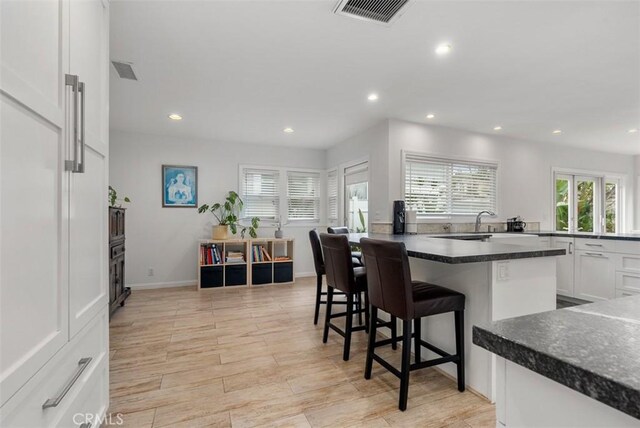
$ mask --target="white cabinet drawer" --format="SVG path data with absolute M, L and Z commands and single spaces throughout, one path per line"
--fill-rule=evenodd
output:
M 636 292 L 624 290 L 616 290 L 616 298 L 627 297 L 633 296 L 640 295 L 640 292 Z
M 621 240 L 616 242 L 616 251 L 622 253 L 626 253 L 636 255 L 640 257 L 640 242 L 634 241 L 625 241 Z
M 86 384 L 82 385 L 82 389 L 78 393 L 78 395 L 57 426 L 61 428 L 73 428 L 84 427 L 98 428 L 104 425 L 121 425 L 122 422 L 118 423 L 117 415 L 112 419 L 105 419 L 109 400 L 108 397 L 109 392 L 108 369 L 107 361 L 105 358 L 90 376 L 90 380 Z
M 79 393 L 99 372 L 98 368 L 102 366 L 108 366 L 108 315 L 106 304 L 98 315 L 71 341 L 25 384 L 0 410 L 0 426 L 23 428 L 57 426 L 68 409 L 74 406 L 75 400 L 79 399 Z M 60 398 L 56 406 L 42 408 L 46 401 Z M 68 385 L 69 387 L 64 395 L 63 393 Z M 50 405 L 56 403 L 49 401 Z M 86 360 L 84 364 L 79 363 Z
M 628 254 L 625 253 L 621 254 L 616 254 L 616 271 L 622 271 L 640 273 L 640 254 Z
M 616 241 L 612 240 L 598 239 L 594 239 L 576 238 L 575 243 L 576 249 L 580 250 L 606 252 L 612 252 L 616 251 Z
M 636 293 L 640 293 L 640 273 L 616 272 L 616 290 L 628 291 Z

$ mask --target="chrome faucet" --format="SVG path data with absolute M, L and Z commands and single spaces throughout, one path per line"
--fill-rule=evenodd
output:
M 476 233 L 480 231 L 481 221 L 481 217 L 483 214 L 487 214 L 493 217 L 497 216 L 496 215 L 494 212 L 485 210 L 480 212 L 476 215 L 475 230 Z

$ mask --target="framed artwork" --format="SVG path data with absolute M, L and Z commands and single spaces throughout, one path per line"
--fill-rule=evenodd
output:
M 162 172 L 163 194 L 162 201 L 163 207 L 184 207 L 193 208 L 197 207 L 197 166 L 191 166 L 162 165 Z

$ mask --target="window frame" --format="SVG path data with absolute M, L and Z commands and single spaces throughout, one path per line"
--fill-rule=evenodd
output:
M 626 176 L 622 174 L 599 171 L 553 167 L 551 168 L 551 227 L 554 232 L 562 233 L 592 235 L 597 234 L 611 234 L 624 233 L 626 222 L 626 202 L 625 200 Z M 593 179 L 597 182 L 594 191 L 594 213 L 597 218 L 594 222 L 594 230 L 585 232 L 577 230 L 577 219 L 574 212 L 577 202 L 576 181 L 581 179 Z M 556 214 L 556 182 L 557 178 L 563 178 L 569 180 L 570 195 L 569 199 L 570 203 L 569 210 L 569 230 L 565 231 L 557 231 Z M 616 182 L 616 213 L 615 232 L 606 232 L 606 182 Z
M 276 166 L 247 164 L 239 164 L 238 169 L 238 189 L 240 189 L 239 195 L 244 200 L 244 194 L 243 177 L 245 169 L 255 170 L 277 171 L 279 175 L 278 190 L 279 205 L 277 214 L 275 218 L 266 217 L 260 219 L 265 222 L 260 224 L 263 227 L 276 226 L 278 222 L 282 221 L 282 226 L 286 225 L 303 227 L 310 226 L 318 226 L 324 224 L 326 208 L 326 169 L 302 168 Z M 287 185 L 288 172 L 309 173 L 319 174 L 319 218 L 317 221 L 302 220 L 288 220 L 288 205 L 289 201 Z M 245 222 L 250 219 L 245 214 L 244 207 L 241 213 L 241 221 Z M 264 224 L 269 222 L 271 224 Z
M 440 162 L 456 164 L 464 164 L 485 165 L 489 167 L 495 168 L 495 207 L 493 211 L 499 217 L 500 208 L 501 170 L 499 161 L 492 159 L 485 159 L 454 156 L 431 153 L 402 150 L 401 157 L 401 176 L 400 178 L 402 199 L 406 201 L 406 187 L 407 157 L 413 157 L 411 156 L 422 157 L 427 160 L 429 159 Z M 425 223 L 440 219 L 441 220 L 475 218 L 476 214 L 458 213 L 444 213 L 440 214 L 425 214 L 416 216 L 418 223 Z
M 339 177 L 337 168 L 333 168 L 326 171 L 326 217 L 328 223 L 337 222 L 339 217 L 340 208 L 339 199 Z M 330 183 L 329 182 L 331 175 L 334 175 L 335 179 L 335 193 L 333 196 L 331 193 Z M 331 208 L 331 203 L 332 199 L 335 200 L 335 215 L 332 215 Z
M 306 223 L 319 224 L 322 216 L 322 204 L 323 200 L 322 195 L 322 188 L 323 174 L 318 171 L 314 171 L 295 169 L 287 169 L 285 173 L 286 177 L 285 176 L 286 188 L 285 190 L 286 194 L 286 218 L 287 223 Z M 291 175 L 310 176 L 317 176 L 317 187 L 315 190 L 316 196 L 301 196 L 301 195 L 292 197 L 290 194 L 289 183 L 289 179 Z M 314 209 L 316 211 L 316 215 L 313 219 L 307 218 L 293 218 L 289 217 L 290 203 L 292 199 L 313 201 Z

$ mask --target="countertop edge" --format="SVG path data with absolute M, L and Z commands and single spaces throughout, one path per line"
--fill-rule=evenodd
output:
M 618 410 L 637 419 L 640 419 L 640 391 L 614 380 L 574 365 L 545 353 L 536 350 L 510 339 L 501 336 L 481 327 L 474 325 L 472 333 L 474 344 L 519 365 L 591 398 Z M 615 397 L 611 393 L 612 389 L 616 392 Z M 621 401 L 620 397 L 625 397 Z

